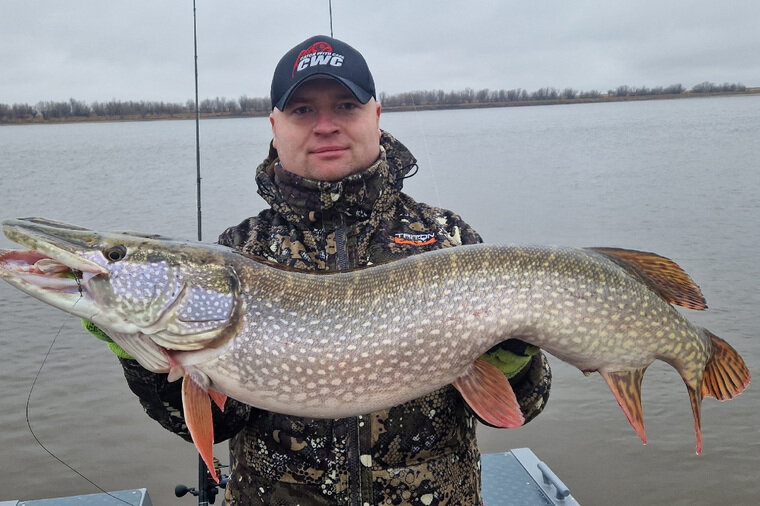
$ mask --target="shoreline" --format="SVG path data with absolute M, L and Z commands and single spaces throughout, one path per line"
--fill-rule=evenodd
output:
M 754 95 L 760 94 L 760 87 L 752 87 L 742 91 L 714 92 L 693 92 L 687 91 L 677 94 L 671 94 L 619 96 L 604 96 L 589 98 L 576 98 L 568 99 L 562 98 L 534 100 L 518 100 L 503 102 L 476 102 L 457 104 L 441 104 L 386 106 L 382 109 L 383 113 L 419 111 L 471 109 L 538 106 L 640 101 L 661 100 L 731 96 Z M 196 117 L 194 112 L 173 114 L 148 114 L 54 118 L 49 119 L 35 118 L 12 120 L 0 120 L 0 125 L 55 124 L 93 122 L 150 121 L 177 120 L 190 120 Z M 200 113 L 200 119 L 219 119 L 242 118 L 267 117 L 269 112 L 253 112 L 251 113 Z

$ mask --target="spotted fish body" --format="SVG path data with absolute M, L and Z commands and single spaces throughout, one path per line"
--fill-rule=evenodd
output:
M 317 275 L 285 271 L 260 265 L 245 271 L 240 284 L 257 287 L 242 296 L 246 309 L 245 326 L 226 350 L 208 365 L 200 366 L 222 390 L 239 399 L 247 391 L 257 391 L 256 396 L 244 400 L 269 410 L 310 417 L 340 417 L 369 412 L 394 405 L 453 382 L 467 371 L 481 354 L 499 342 L 515 337 L 534 344 L 584 370 L 629 370 L 644 367 L 659 357 L 680 364 L 687 380 L 695 389 L 712 351 L 710 339 L 678 314 L 672 306 L 601 254 L 586 250 L 503 247 L 476 245 L 430 253 L 356 272 Z M 238 378 L 246 378 L 241 391 L 233 393 Z
M 648 365 L 658 358 L 678 369 L 690 394 L 700 452 L 700 403 L 705 394 L 724 400 L 740 393 L 749 384 L 749 373 L 740 356 L 726 342 L 688 322 L 670 303 L 698 309 L 706 307 L 700 291 L 675 263 L 653 254 L 626 250 L 473 245 L 435 251 L 364 269 L 326 274 L 297 272 L 251 259 L 227 248 L 126 233 L 102 233 L 42 218 L 4 221 L 4 232 L 9 238 L 33 250 L 0 252 L 0 275 L 12 285 L 67 312 L 91 320 L 149 370 L 169 373 L 170 380 L 182 377 L 186 419 L 197 446 L 208 455 L 211 418 L 207 392 L 222 407 L 226 395 L 267 410 L 308 417 L 336 418 L 362 414 L 399 404 L 453 383 L 477 413 L 496 426 L 518 426 L 523 420 L 511 389 L 500 371 L 477 359 L 489 348 L 512 337 L 527 341 L 586 372 L 597 371 L 604 377 L 637 433 L 645 441 L 640 399 L 641 378 Z

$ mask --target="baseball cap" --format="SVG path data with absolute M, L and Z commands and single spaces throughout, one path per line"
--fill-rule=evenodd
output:
M 276 67 L 272 80 L 271 91 L 272 107 L 282 110 L 294 91 L 306 80 L 315 76 L 325 76 L 337 80 L 350 90 L 359 102 L 364 104 L 376 95 L 374 81 L 366 62 L 360 53 L 349 45 L 339 40 L 326 36 L 314 36 L 298 44 L 283 56 Z

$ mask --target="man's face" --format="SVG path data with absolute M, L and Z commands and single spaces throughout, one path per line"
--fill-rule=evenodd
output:
M 282 166 L 287 171 L 312 180 L 335 181 L 366 169 L 379 157 L 379 128 L 380 104 L 371 98 L 367 104 L 361 104 L 346 87 L 331 78 L 320 78 L 305 82 L 291 96 L 283 112 L 275 108 L 270 115 L 270 122 L 272 126 L 274 147 L 277 149 Z

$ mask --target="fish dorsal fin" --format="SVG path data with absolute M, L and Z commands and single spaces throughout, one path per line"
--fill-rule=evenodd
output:
M 620 371 L 599 371 L 611 390 L 629 422 L 639 436 L 643 444 L 647 444 L 643 421 L 643 412 L 641 404 L 641 385 L 645 369 L 636 369 L 638 370 Z
M 452 383 L 468 404 L 481 419 L 492 426 L 503 428 L 513 428 L 523 425 L 524 419 L 515 395 L 505 375 L 496 367 L 478 358 L 468 373 L 458 378 Z
M 634 275 L 671 304 L 675 304 L 689 309 L 702 310 L 707 308 L 706 302 L 699 288 L 682 268 L 671 260 L 654 253 L 616 248 L 598 248 L 588 248 L 605 256 Z

